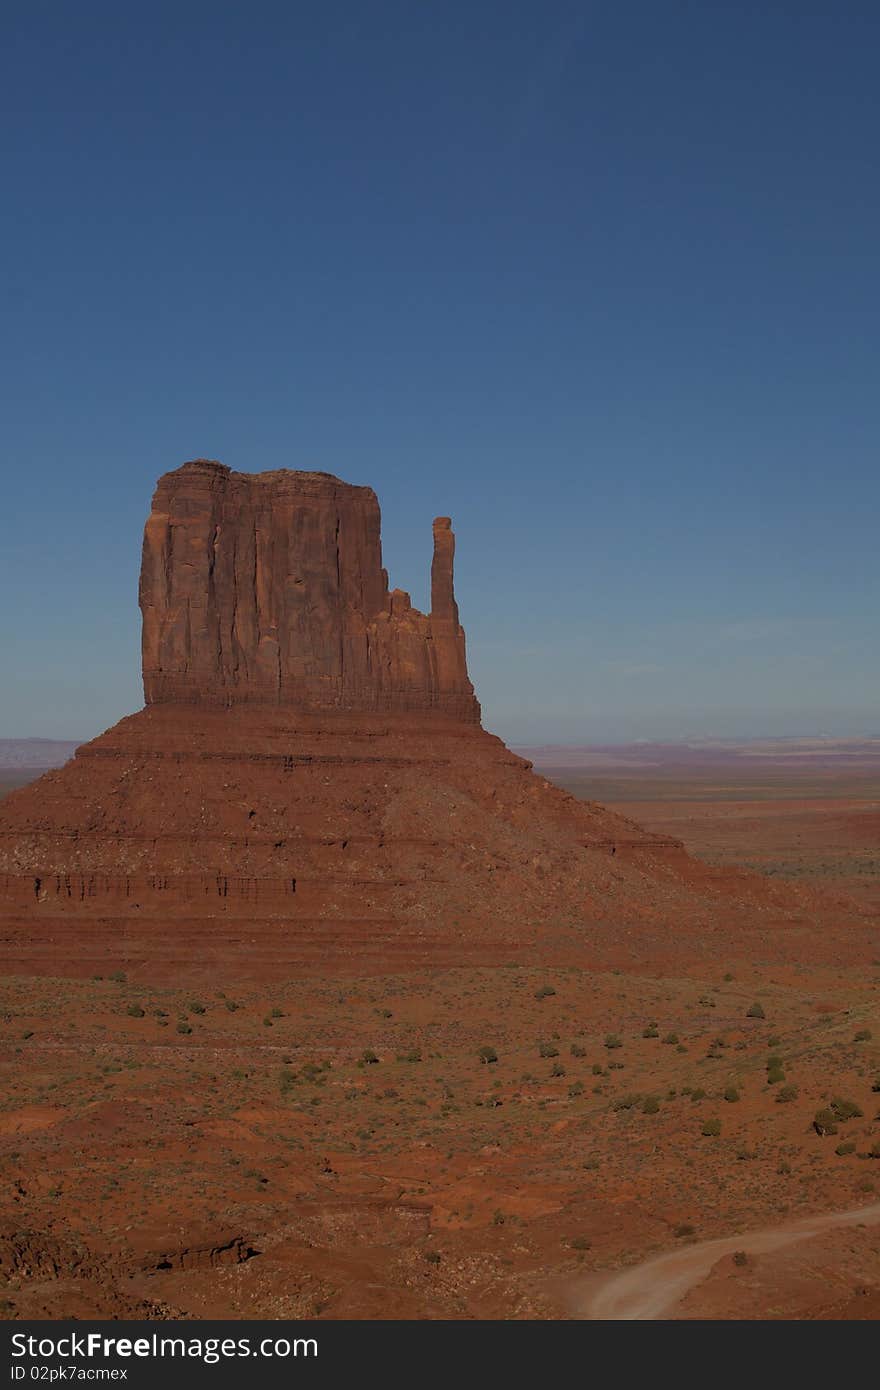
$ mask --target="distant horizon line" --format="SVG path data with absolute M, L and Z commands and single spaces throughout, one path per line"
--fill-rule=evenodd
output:
M 828 742 L 845 743 L 880 740 L 880 727 L 853 733 L 839 734 L 825 730 L 812 733 L 778 733 L 742 734 L 726 733 L 666 735 L 644 735 L 632 738 L 579 738 L 553 739 L 548 737 L 516 738 L 506 740 L 512 748 L 613 748 L 647 746 L 674 746 L 696 744 L 702 745 L 732 743 L 738 744 L 768 742 Z M 101 735 L 91 735 L 84 738 L 73 736 L 18 735 L 0 736 L 0 744 L 73 744 L 80 746 Z

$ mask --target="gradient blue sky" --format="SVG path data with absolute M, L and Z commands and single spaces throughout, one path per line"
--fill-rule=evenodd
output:
M 2 484 L 0 736 L 90 736 L 141 704 L 136 586 L 141 531 L 156 476 L 192 456 L 214 456 L 238 469 L 318 468 L 376 487 L 383 510 L 385 555 L 392 581 L 426 604 L 432 516 L 451 512 L 458 537 L 457 590 L 485 723 L 511 740 L 569 742 L 711 734 L 878 731 L 880 214 L 878 80 L 880 5 L 866 3 L 495 0 L 322 0 L 318 3 L 7 3 L 3 6 L 0 70 L 2 205 Z

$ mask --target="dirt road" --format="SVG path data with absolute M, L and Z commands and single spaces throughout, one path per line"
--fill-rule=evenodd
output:
M 751 1255 L 764 1254 L 843 1226 L 880 1223 L 880 1202 L 866 1207 L 845 1212 L 806 1217 L 779 1227 L 687 1245 L 610 1275 L 579 1302 L 579 1316 L 594 1320 L 645 1320 L 674 1316 L 674 1309 L 687 1292 L 707 1276 L 718 1260 L 739 1250 Z

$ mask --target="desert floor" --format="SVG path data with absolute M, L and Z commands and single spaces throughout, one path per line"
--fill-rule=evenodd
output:
M 810 962 L 809 951 L 784 963 L 741 958 L 734 940 L 713 964 L 647 973 L 550 967 L 513 960 L 497 968 L 251 981 L 212 975 L 169 984 L 114 970 L 100 978 L 7 977 L 0 1009 L 0 1266 L 3 1316 L 562 1318 L 593 1316 L 871 1318 L 880 1314 L 880 920 L 869 967 Z M 841 893 L 880 906 L 880 778 L 850 774 L 818 779 L 613 778 L 558 772 L 560 783 L 682 838 L 694 855 L 828 888 L 829 932 Z M 637 1276 L 641 1263 L 671 1253 L 697 1274 L 672 1298 L 615 1306 L 612 1288 L 630 1271 L 639 1287 L 667 1278 L 670 1267 Z M 845 1223 L 803 1227 L 804 1218 L 847 1213 Z M 702 1242 L 729 1237 L 736 1241 L 704 1252 Z M 798 1239 L 766 1238 L 797 1226 Z

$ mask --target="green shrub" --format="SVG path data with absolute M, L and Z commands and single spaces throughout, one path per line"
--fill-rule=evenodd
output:
M 183 1020 L 177 1022 L 176 1030 L 179 1034 L 188 1035 L 192 1033 L 192 1027 Z
M 128 1016 L 135 1018 L 142 1018 L 146 1015 L 144 1009 L 135 1003 L 129 1005 L 126 1011 Z
M 851 1119 L 863 1117 L 863 1112 L 859 1105 L 853 1101 L 837 1097 L 831 1100 L 830 1107 L 839 1123 L 845 1123 Z
M 642 1109 L 644 1114 L 651 1115 L 658 1113 L 660 1109 L 660 1102 L 658 1097 L 650 1094 L 645 1100 Z
M 785 1072 L 780 1068 L 769 1069 L 767 1073 L 767 1085 L 774 1085 L 784 1081 L 785 1079 Z
M 645 1039 L 656 1039 L 659 1035 L 659 1030 L 656 1024 L 651 1023 L 642 1030 L 642 1037 Z
M 551 1042 L 541 1041 L 538 1046 L 540 1058 L 551 1059 L 559 1056 L 559 1049 Z
M 835 1154 L 839 1156 L 845 1156 L 854 1153 L 856 1149 L 856 1145 L 854 1141 L 846 1141 L 837 1145 L 835 1149 Z
M 723 1093 L 723 1098 L 726 1102 L 733 1103 L 740 1101 L 740 1092 L 733 1086 L 728 1086 Z
M 539 1000 L 557 995 L 554 987 L 550 986 L 543 986 L 534 992 L 534 998 Z
M 689 1237 L 695 1234 L 695 1228 L 692 1224 L 686 1223 L 681 1223 L 674 1228 L 674 1235 L 679 1238 Z
M 555 1062 L 550 1073 L 551 1077 L 556 1078 L 564 1077 L 566 1073 L 565 1068 L 561 1063 Z
M 871 1030 L 866 1028 L 857 1031 L 854 1036 L 854 1041 L 859 1042 L 871 1040 L 872 1036 Z
M 622 1039 L 617 1034 L 611 1033 L 605 1036 L 604 1045 L 607 1050 L 615 1050 L 621 1048 L 623 1045 Z
M 367 1065 L 377 1064 L 379 1061 L 379 1057 L 373 1050 L 368 1048 L 363 1051 L 361 1057 L 362 1062 Z
M 496 1050 L 490 1046 L 484 1046 L 479 1049 L 478 1055 L 482 1064 L 493 1064 L 498 1062 L 498 1055 Z
M 825 1107 L 818 1110 L 814 1116 L 813 1127 L 818 1135 L 821 1137 L 838 1133 L 837 1122 L 837 1118 L 834 1111 L 831 1108 Z
M 572 1043 L 570 1049 L 570 1056 L 577 1058 L 584 1058 L 587 1054 L 586 1049 L 581 1045 L 577 1043 Z
M 748 1257 L 746 1251 L 738 1250 L 733 1253 L 733 1261 L 736 1266 L 742 1267 L 748 1264 Z
M 403 1053 L 397 1054 L 397 1062 L 414 1063 L 420 1063 L 422 1060 L 422 1054 L 420 1050 L 416 1048 Z
M 235 1001 L 228 998 L 225 1002 L 225 1006 L 228 1011 L 233 1012 L 237 1011 L 241 1006 Z
M 662 1043 L 668 1045 L 677 1045 L 679 1042 L 679 1037 L 677 1033 L 673 1032 L 668 1032 L 662 1039 Z
M 794 1101 L 798 1098 L 799 1092 L 797 1086 L 789 1084 L 782 1087 L 776 1096 L 776 1103 L 790 1103 Z
M 702 1136 L 707 1137 L 719 1137 L 721 1133 L 721 1123 L 719 1118 L 710 1118 L 703 1123 L 701 1131 Z
M 197 1001 L 189 1003 L 189 1011 L 195 1015 L 203 1015 L 206 1011 L 205 1005 Z
M 746 1012 L 746 1016 L 750 1018 L 765 1019 L 766 1015 L 763 1007 L 759 1002 L 755 1002 L 750 1006 Z

